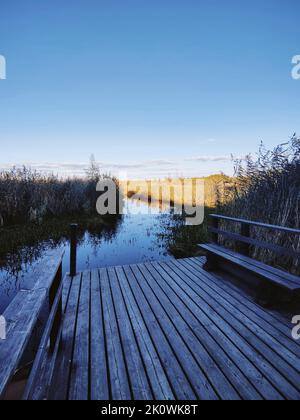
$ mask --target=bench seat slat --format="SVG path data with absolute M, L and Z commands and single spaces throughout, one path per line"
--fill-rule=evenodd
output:
M 201 244 L 200 248 L 223 259 L 224 259 L 253 272 L 254 272 L 260 277 L 262 277 L 280 286 L 290 290 L 295 291 L 300 290 L 300 281 L 297 277 L 290 274 L 269 266 L 260 262 L 232 251 L 220 246 L 213 244 Z
M 225 252 L 230 255 L 233 255 L 240 259 L 241 261 L 245 261 L 257 267 L 260 267 L 265 270 L 280 277 L 286 282 L 286 280 L 290 281 L 290 282 L 294 283 L 300 287 L 300 278 L 297 276 L 291 274 L 280 269 L 273 267 L 262 262 L 243 255 L 235 252 L 229 249 L 224 249 L 224 253 Z

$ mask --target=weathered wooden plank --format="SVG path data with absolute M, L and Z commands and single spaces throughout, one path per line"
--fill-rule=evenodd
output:
M 10 304 L 5 311 L 3 315 L 5 318 L 8 325 L 7 324 L 8 329 L 11 323 L 12 324 L 16 323 L 20 319 L 23 307 L 26 307 L 28 304 L 28 299 L 32 293 L 32 291 L 24 290 L 20 290 L 13 300 Z
M 157 272 L 151 263 L 143 265 L 137 265 L 152 291 L 163 307 L 172 321 L 176 329 L 190 350 L 202 371 L 219 395 L 224 400 L 240 400 L 240 395 L 237 390 L 227 378 L 210 354 L 211 348 L 208 350 L 205 345 L 209 339 L 205 342 L 200 335 L 195 332 L 199 329 L 199 324 L 192 314 L 188 313 L 188 322 L 184 317 L 185 309 L 182 305 L 179 312 L 178 307 L 180 302 L 176 302 L 176 307 L 164 291 L 165 283 L 162 289 L 155 280 L 161 282 L 161 274 Z M 214 352 L 218 355 L 218 347 L 214 341 Z M 258 393 L 253 391 L 256 398 L 259 398 Z M 247 381 L 247 385 L 251 391 L 251 385 Z M 242 374 L 240 380 L 242 383 Z M 250 392 L 249 390 L 248 397 Z
M 81 287 L 78 310 L 76 329 L 72 363 L 70 375 L 70 381 L 68 395 L 68 400 L 83 400 L 85 401 L 89 399 L 89 345 L 90 323 L 90 305 L 91 283 L 91 274 L 89 271 L 85 271 L 82 276 Z
M 261 344 L 257 337 L 255 338 L 251 344 L 251 339 L 247 341 L 249 333 L 247 327 L 237 321 L 227 312 L 223 312 L 223 308 L 219 308 L 219 302 L 213 300 L 210 295 L 205 293 L 205 292 L 200 285 L 199 279 L 197 284 L 190 283 L 190 278 L 193 278 L 191 273 L 184 274 L 179 271 L 176 271 L 184 283 L 191 287 L 191 289 L 187 288 L 187 293 L 192 296 L 194 291 L 196 291 L 195 298 L 204 296 L 204 297 L 212 309 L 212 313 L 216 318 L 217 323 L 219 326 L 219 314 L 228 325 L 223 326 L 223 322 L 220 327 L 235 343 L 239 343 L 239 347 L 269 380 L 273 380 L 275 384 L 279 383 L 277 388 L 285 392 L 289 391 L 295 398 L 295 391 L 282 375 L 276 370 L 276 362 L 274 367 L 272 364 L 272 357 L 270 358 L 271 362 L 264 358 L 264 352 L 260 345 Z M 201 301 L 201 308 L 205 307 L 203 301 Z M 258 341 L 255 348 L 256 339 Z M 233 330 L 231 329 L 231 325 L 233 325 Z M 235 331 L 239 334 L 241 335 L 236 335 Z M 249 337 L 253 338 L 251 333 Z
M 224 230 L 211 227 L 209 231 L 214 234 L 235 241 L 239 244 L 239 248 L 245 248 L 246 246 L 246 250 L 248 244 L 248 250 L 250 245 L 255 246 L 253 247 L 263 248 L 273 252 L 280 256 L 285 256 L 290 257 L 294 259 L 300 259 L 300 253 L 295 251 L 291 249 L 288 249 L 284 247 L 254 238 L 244 236 L 236 233 L 224 231 Z M 244 253 L 239 249 L 242 255 Z M 243 225 L 246 226 L 248 225 Z
M 206 261 L 206 257 L 204 256 L 198 256 L 200 257 L 188 258 L 183 259 L 185 260 L 192 259 L 198 262 L 198 263 L 202 268 L 203 266 L 204 265 Z
M 55 362 L 58 350 L 58 341 L 53 354 L 50 350 L 48 351 L 43 351 L 40 361 L 38 374 L 35 379 L 30 385 L 28 382 L 24 395 L 22 396 L 22 400 L 36 401 L 47 400 L 48 398 L 49 387 L 53 376 Z
M 7 386 L 14 374 L 22 357 L 31 336 L 31 334 L 38 320 L 39 314 L 47 296 L 47 292 L 44 288 L 40 290 L 28 291 L 21 292 L 16 302 L 19 302 L 19 297 L 23 298 L 23 301 L 18 310 L 15 304 L 4 312 L 4 316 L 8 321 L 7 340 L 0 340 L 0 398 L 3 398 Z M 11 311 L 13 307 L 14 312 Z
M 42 337 L 41 342 L 34 361 L 29 378 L 27 382 L 25 391 L 23 396 L 23 400 L 42 400 L 47 398 L 48 391 L 48 387 L 52 378 L 52 374 L 53 372 L 52 367 L 55 362 L 59 346 L 62 328 L 62 323 L 60 323 L 55 345 L 52 352 L 52 347 L 49 341 L 52 331 L 55 326 L 56 319 L 62 308 L 62 297 L 63 283 L 61 283 L 51 309 L 49 317 Z
M 199 268 L 195 265 L 193 261 L 185 260 L 187 261 L 181 261 L 183 265 L 191 269 L 192 272 L 208 284 L 216 292 L 216 296 L 220 295 L 228 301 L 233 303 L 237 309 L 269 333 L 275 338 L 284 346 L 288 348 L 297 355 L 300 351 L 300 343 L 292 340 L 290 327 L 286 326 L 270 315 L 267 312 L 257 305 L 252 304 L 243 297 L 241 293 L 236 292 L 223 282 L 218 281 L 215 276 L 208 275 L 204 271 L 199 272 Z
M 107 343 L 108 364 L 110 377 L 111 393 L 112 400 L 132 400 L 132 393 L 130 387 L 127 371 L 126 361 L 125 361 L 115 312 L 112 299 L 108 275 L 106 269 L 99 269 L 100 277 L 100 283 L 103 302 L 104 324 Z
M 239 350 L 218 328 L 214 326 L 207 316 L 191 300 L 185 301 L 185 292 L 172 280 L 172 276 L 166 273 L 161 264 L 151 264 L 157 273 L 151 271 L 157 283 L 157 287 L 160 287 L 168 298 L 181 314 L 199 340 L 218 364 L 228 379 L 239 393 L 243 399 L 257 400 L 262 399 L 262 396 L 271 397 L 278 397 L 278 394 Z M 268 394 L 264 393 L 267 385 L 271 388 Z M 200 351 L 198 346 L 193 350 L 196 352 Z M 262 393 L 257 392 L 263 385 Z M 244 370 L 239 370 L 242 365 Z
M 260 400 L 300 399 L 300 376 L 299 345 L 291 340 L 287 324 L 279 321 L 267 311 L 259 307 L 237 289 L 201 269 L 201 261 L 192 259 L 163 263 L 159 262 L 112 268 L 81 274 L 64 284 L 63 299 L 66 305 L 61 345 L 55 347 L 54 361 L 45 351 L 40 359 L 40 376 L 29 399 L 89 399 L 98 400 L 161 399 L 235 399 Z M 34 303 L 38 306 L 48 293 L 44 287 L 33 291 L 23 291 L 7 311 L 10 330 L 18 340 L 31 326 L 27 326 L 26 319 L 33 323 L 30 317 Z M 26 314 L 23 326 L 20 325 L 18 311 Z M 47 392 L 47 380 L 51 382 L 49 393 L 45 392 L 44 384 Z M 41 344 L 40 350 L 47 350 L 46 342 Z M 28 303 L 31 298 L 30 313 Z
M 124 271 L 128 280 L 131 290 L 138 305 L 143 315 L 143 318 L 153 342 L 154 343 L 165 371 L 172 386 L 176 399 L 183 400 L 194 400 L 197 398 L 195 392 L 180 365 L 167 338 L 160 325 L 157 318 L 152 311 L 152 309 L 138 285 L 132 271 L 130 266 L 124 266 Z
M 45 288 L 49 291 L 54 279 L 55 275 L 59 269 L 61 265 L 64 254 L 64 251 L 60 250 L 48 250 L 39 264 L 34 266 L 30 274 L 26 274 L 23 282 L 26 283 L 26 289 L 24 286 L 23 290 L 36 290 L 40 289 Z
M 54 375 L 50 388 L 49 395 L 49 400 L 67 400 L 71 366 L 72 362 L 74 343 L 78 310 L 82 273 L 73 278 L 67 307 L 64 318 L 61 344 L 57 358 Z
M 63 251 L 49 251 L 44 260 L 34 267 L 33 272 L 26 281 L 27 285 L 31 279 L 31 288 L 21 290 L 6 310 L 4 316 L 7 322 L 7 339 L 0 342 L 0 396 L 3 397 L 4 392 L 9 382 L 12 378 L 25 351 L 43 308 L 47 302 L 47 298 L 52 285 L 57 277 L 56 275 L 60 269 L 63 255 Z
M 196 294 L 182 280 L 177 274 L 173 274 L 174 267 L 166 266 L 163 264 L 158 264 L 161 266 L 159 271 L 164 279 L 167 283 L 181 299 L 184 304 L 188 307 L 193 314 L 212 336 L 231 359 L 239 368 L 246 377 L 265 399 L 275 400 L 282 399 L 281 395 L 278 391 L 269 381 L 268 377 L 263 375 L 253 362 L 256 355 L 250 347 L 248 343 L 239 336 L 224 319 L 220 317 L 206 301 Z M 248 391 L 243 389 L 239 388 L 243 398 Z M 215 357 L 216 350 L 214 348 L 211 354 Z M 253 359 L 249 358 L 249 354 L 253 354 Z
M 227 252 L 225 252 L 225 248 L 219 247 L 215 245 L 200 245 L 202 249 L 206 250 L 213 255 L 224 260 L 230 261 L 230 263 L 235 264 L 242 267 L 242 268 L 254 273 L 258 277 L 272 281 L 275 284 L 279 286 L 290 290 L 295 291 L 300 289 L 300 285 L 290 281 L 284 279 L 280 276 L 276 274 L 271 273 L 263 268 L 255 264 L 245 260 L 246 256 L 243 261 L 235 255 L 231 255 Z
M 247 261 L 248 263 L 260 268 L 276 276 L 281 277 L 284 281 L 288 281 L 294 284 L 299 287 L 300 287 L 300 280 L 299 276 L 294 275 L 282 270 L 263 263 L 259 261 L 249 258 Z M 243 262 L 243 256 L 238 255 L 237 253 L 237 258 L 242 260 Z
M 300 386 L 299 375 L 295 369 L 286 363 L 284 359 L 279 356 L 275 351 L 276 349 L 270 347 L 261 340 L 250 330 L 248 320 L 241 321 L 232 315 L 231 311 L 222 306 L 219 300 L 214 298 L 214 292 L 199 281 L 199 279 L 177 261 L 173 263 L 176 267 L 176 273 L 186 285 L 186 291 L 188 295 L 192 295 L 196 299 L 200 297 L 204 298 L 204 301 L 201 300 L 201 306 L 205 301 L 212 308 L 214 314 L 219 314 L 232 328 L 229 333 L 229 337 L 234 340 L 238 339 L 234 331 L 235 331 L 249 344 L 244 346 L 243 351 L 246 351 L 247 357 L 251 359 L 259 369 L 287 398 L 296 399 L 300 398 L 300 394 L 298 388 Z M 286 351 L 279 344 L 279 350 Z M 219 320 L 215 315 L 214 320 L 219 323 Z M 227 328 L 223 323 L 221 328 Z
M 251 226 L 255 226 L 260 227 L 265 229 L 276 230 L 278 231 L 300 235 L 300 230 L 298 229 L 284 227 L 275 225 L 267 224 L 259 222 L 251 221 L 243 219 L 235 218 L 221 215 L 213 214 L 208 215 L 212 218 L 236 222 L 238 223 L 247 224 Z
M 248 311 L 244 312 L 237 310 L 237 306 L 232 298 L 226 299 L 226 295 L 223 293 L 218 294 L 213 291 L 215 298 L 218 302 L 247 326 L 249 330 L 256 334 L 261 340 L 266 342 L 274 351 L 280 350 L 280 356 L 293 366 L 294 369 L 300 372 L 299 349 L 297 344 L 296 347 L 292 346 L 293 350 L 289 350 L 287 349 L 291 344 L 291 340 L 287 340 L 279 331 L 272 329 L 272 333 L 276 335 L 276 339 L 272 336 L 270 331 L 265 330 L 262 326 L 262 322 L 256 323 L 252 321 Z M 205 272 L 200 276 L 201 280 L 201 287 L 205 288 L 205 286 L 212 288 L 213 286 L 210 281 L 213 277 L 208 273 Z M 200 273 L 195 269 L 189 266 L 187 268 L 191 276 L 198 277 Z M 282 345 L 276 341 L 279 337 L 284 344 Z M 270 330 L 271 326 L 269 324 L 268 329 Z M 183 261 L 182 266 L 186 265 Z M 295 354 L 292 353 L 294 350 Z
M 296 276 L 284 271 L 263 263 L 262 262 L 240 254 L 230 249 L 221 247 L 215 247 L 213 244 L 213 248 L 220 250 L 226 254 L 235 258 L 239 259 L 242 263 L 246 263 L 252 265 L 256 268 L 262 269 L 263 270 L 277 277 L 277 276 L 283 279 L 284 282 L 286 283 L 287 280 L 299 287 L 300 287 L 300 280 L 298 276 Z
M 122 293 L 135 334 L 149 379 L 155 400 L 174 400 L 175 397 L 167 377 L 152 339 L 148 331 L 142 315 L 128 284 L 127 279 L 122 267 L 116 267 L 116 272 L 120 285 L 120 289 Z
M 102 299 L 100 291 L 100 282 L 98 270 L 96 270 L 91 272 L 91 316 L 90 329 L 91 327 L 90 336 L 90 386 L 91 392 L 90 399 L 98 401 L 110 399 L 110 394 L 108 376 L 109 376 L 107 362 L 107 355 L 105 341 Z
M 135 284 L 138 285 L 143 292 L 152 310 L 159 322 L 176 356 L 186 375 L 193 387 L 199 399 L 204 400 L 210 400 L 219 399 L 219 395 L 210 382 L 195 359 L 195 356 L 191 350 L 190 346 L 184 341 L 174 325 L 174 323 L 179 323 L 180 319 L 178 315 L 171 320 L 159 301 L 148 285 L 137 266 L 130 266 L 135 276 L 136 280 Z M 213 364 L 207 359 L 206 361 L 211 368 L 214 368 Z M 193 339 L 193 345 L 196 345 L 196 341 Z
M 145 370 L 138 345 L 136 340 L 122 295 L 119 286 L 119 282 L 114 268 L 109 268 L 108 271 L 116 315 L 120 333 L 124 355 L 126 362 L 130 384 L 134 400 L 152 400 L 153 396 Z
M 274 309 L 270 308 L 266 309 L 259 305 L 256 300 L 253 296 L 242 289 L 236 282 L 228 281 L 228 279 L 233 280 L 231 276 L 226 273 L 215 272 L 211 278 L 216 281 L 219 287 L 232 293 L 247 307 L 253 310 L 258 313 L 263 317 L 269 322 L 273 324 L 275 323 L 277 328 L 280 330 L 290 338 L 290 330 L 291 328 L 290 319 L 288 320 L 285 316 Z M 196 257 L 194 258 L 188 258 L 180 260 L 186 262 L 194 264 L 197 270 L 203 270 L 203 266 L 206 261 L 206 257 L 198 258 L 200 257 Z M 203 258 L 205 259 L 203 264 Z
M 68 275 L 66 275 L 63 280 L 63 286 L 62 299 L 63 313 L 66 310 L 68 302 L 71 289 L 72 282 L 72 278 Z
M 259 337 L 263 341 L 272 348 L 276 353 L 279 348 L 279 356 L 284 359 L 300 373 L 299 347 L 297 346 L 290 345 L 290 341 L 281 335 L 281 333 L 275 330 L 271 332 L 269 331 L 271 326 L 268 326 L 267 329 L 263 329 L 262 322 L 257 323 L 253 321 L 248 311 L 241 311 L 231 297 L 231 299 L 226 299 L 225 293 L 217 294 L 213 288 L 213 292 L 218 302 L 239 320 L 247 326 L 247 328 Z M 201 284 L 203 287 L 208 286 L 211 290 L 212 286 L 209 281 L 209 274 L 204 274 L 201 278 Z M 191 274 L 197 276 L 197 271 L 189 266 L 186 268 Z M 290 346 L 294 349 L 289 351 L 289 346 Z M 186 267 L 184 262 L 181 264 Z M 300 375 L 299 377 L 299 386 L 300 384 Z

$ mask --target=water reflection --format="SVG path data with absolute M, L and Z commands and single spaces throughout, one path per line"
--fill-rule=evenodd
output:
M 152 214 L 148 214 L 148 204 L 128 200 L 128 214 L 106 221 L 98 217 L 91 219 L 75 220 L 79 223 L 78 240 L 78 270 L 91 269 L 101 267 L 130 264 L 154 260 L 165 260 L 173 258 L 168 251 L 169 240 L 174 226 L 178 223 L 178 219 L 170 214 L 162 214 L 160 207 L 150 209 Z M 52 221 L 39 226 L 33 226 L 21 228 L 17 231 L 11 230 L 6 243 L 7 249 L 3 246 L 0 256 L 0 314 L 4 310 L 15 295 L 17 291 L 29 284 L 30 276 L 33 267 L 41 261 L 46 251 L 50 249 L 65 249 L 65 254 L 63 265 L 64 274 L 68 271 L 69 251 L 68 241 L 69 229 L 69 221 Z

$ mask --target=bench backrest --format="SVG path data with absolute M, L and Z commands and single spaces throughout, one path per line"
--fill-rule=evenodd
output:
M 34 269 L 30 277 L 32 288 L 20 290 L 4 313 L 3 317 L 6 323 L 6 336 L 4 340 L 0 340 L 0 400 L 4 397 L 7 387 L 19 366 L 19 364 L 29 342 L 42 310 L 46 307 L 44 306 L 49 303 L 50 310 L 55 300 L 55 297 L 62 281 L 62 267 L 63 251 L 49 251 L 42 260 Z
M 300 230 L 296 229 L 262 223 L 215 214 L 210 214 L 212 225 L 209 229 L 212 234 L 213 242 L 218 243 L 219 241 L 219 236 L 238 243 L 238 251 L 242 254 L 249 256 L 250 252 L 250 247 L 252 246 L 269 250 L 280 256 L 285 256 L 294 259 L 300 259 L 300 252 L 269 242 L 260 240 L 251 236 L 251 227 L 256 227 L 269 230 L 270 231 L 274 231 L 291 234 L 292 235 L 300 235 Z M 238 223 L 240 226 L 240 233 L 237 233 L 221 229 L 220 224 L 222 220 L 224 221 Z

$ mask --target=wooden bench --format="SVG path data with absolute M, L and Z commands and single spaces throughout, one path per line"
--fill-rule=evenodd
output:
M 0 399 L 5 398 L 6 390 L 19 366 L 25 351 L 29 343 L 42 312 L 49 304 L 50 316 L 55 312 L 55 317 L 52 323 L 48 322 L 47 326 L 49 330 L 48 340 L 50 344 L 50 348 L 54 348 L 57 338 L 61 315 L 60 305 L 61 307 L 62 281 L 62 267 L 63 251 L 49 251 L 42 260 L 33 270 L 29 277 L 30 288 L 20 290 L 6 310 L 3 315 L 6 322 L 6 340 L 0 340 Z M 46 344 L 42 342 L 40 347 Z
M 300 296 L 300 278 L 277 268 L 272 267 L 259 261 L 250 258 L 250 247 L 252 246 L 269 250 L 280 256 L 286 256 L 295 260 L 300 260 L 300 253 L 291 249 L 288 249 L 278 245 L 259 240 L 251 236 L 251 226 L 290 234 L 291 235 L 300 235 L 300 230 L 271 225 L 218 215 L 210 215 L 212 221 L 212 225 L 209 229 L 212 234 L 213 243 L 199 245 L 202 250 L 206 252 L 207 256 L 207 261 L 204 267 L 207 271 L 213 271 L 218 269 L 223 269 L 240 278 L 248 283 L 257 287 L 260 303 L 268 304 L 279 297 L 284 300 L 289 300 L 295 296 Z M 219 222 L 223 220 L 240 224 L 241 228 L 241 233 L 230 232 L 221 228 Z M 219 237 L 236 242 L 239 253 L 219 245 Z

